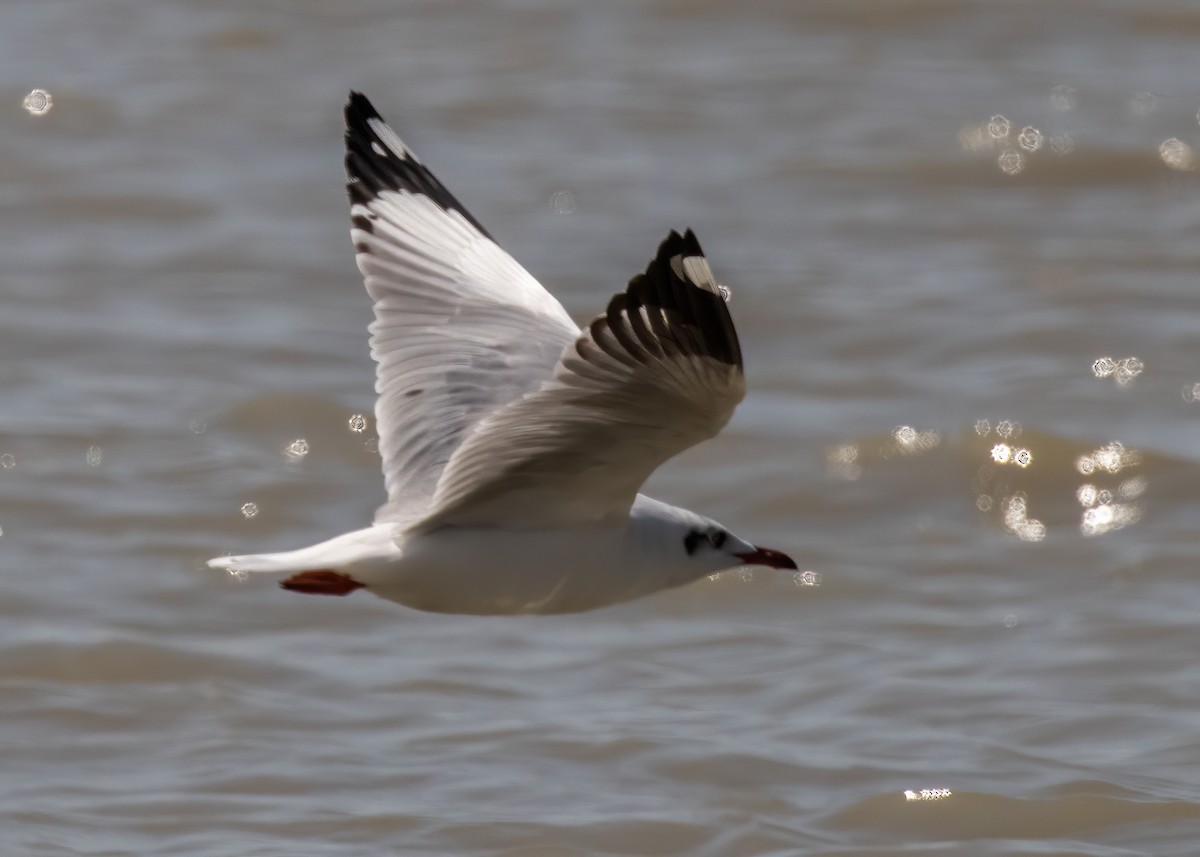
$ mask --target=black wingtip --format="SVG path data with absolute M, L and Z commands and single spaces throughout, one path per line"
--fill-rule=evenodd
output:
M 345 115 L 349 126 L 352 120 L 364 122 L 368 119 L 381 117 L 368 98 L 360 92 L 354 90 L 350 90 L 345 108 Z
M 484 236 L 490 238 L 490 234 L 414 155 L 391 129 L 366 96 L 351 89 L 344 109 L 346 154 L 344 162 L 348 180 L 347 191 L 352 204 L 367 205 L 380 194 L 387 191 L 403 191 L 427 197 L 445 211 L 457 211 Z
M 704 256 L 704 253 L 693 231 L 689 228 L 682 235 L 673 229 L 661 243 L 656 254 L 656 260 L 667 262 L 672 256 Z
M 677 258 L 705 257 L 694 233 L 689 229 L 683 235 L 673 229 L 660 245 L 656 256 L 648 265 L 645 272 L 632 279 L 626 292 L 631 306 L 653 306 L 672 313 L 686 327 L 695 329 L 700 341 L 694 345 L 679 344 L 684 346 L 686 352 L 704 354 L 727 364 L 739 366 L 743 363 L 740 344 L 725 300 L 707 284 L 694 283 L 671 261 Z

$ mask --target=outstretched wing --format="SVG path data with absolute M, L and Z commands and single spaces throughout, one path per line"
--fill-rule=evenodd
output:
M 501 526 L 508 529 L 539 529 L 618 519 L 625 517 L 642 483 L 656 467 L 681 451 L 720 432 L 745 392 L 741 351 L 729 311 L 695 236 L 689 230 L 683 237 L 672 231 L 647 269 L 611 300 L 606 313 L 595 319 L 564 354 L 552 378 L 539 390 L 480 420 L 453 455 L 438 484 L 431 514 L 413 527 L 426 531 L 448 526 Z
M 345 111 L 346 168 L 357 262 L 374 305 L 375 317 L 369 328 L 371 353 L 377 364 L 375 413 L 388 500 L 376 513 L 376 521 L 407 521 L 425 514 L 445 465 L 470 429 L 490 412 L 540 387 L 550 377 L 562 352 L 580 333 L 558 301 L 490 237 L 480 224 L 415 157 L 362 94 L 351 92 Z

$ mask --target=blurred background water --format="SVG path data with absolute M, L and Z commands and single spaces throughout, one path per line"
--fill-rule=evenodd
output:
M 1193 2 L 914 0 L 593 3 L 51 0 L 6 6 L 0 31 L 0 620 L 0 841 L 8 855 L 500 854 L 509 855 L 1195 855 L 1200 837 L 1200 634 L 1196 626 L 1200 387 L 1198 199 L 1200 12 Z M 360 88 L 505 246 L 584 321 L 641 268 L 669 228 L 694 228 L 733 299 L 751 392 L 726 433 L 656 473 L 649 489 L 794 555 L 808 576 L 737 573 L 596 613 L 547 619 L 428 616 L 370 598 L 310 599 L 206 571 L 202 560 L 224 552 L 290 548 L 364 524 L 381 498 L 365 330 L 371 311 L 352 260 L 341 164 L 341 108 L 347 89 Z

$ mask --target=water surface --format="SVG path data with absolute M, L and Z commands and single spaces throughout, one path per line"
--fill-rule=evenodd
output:
M 379 853 L 546 855 L 1194 855 L 1200 837 L 1200 683 L 1195 534 L 1200 382 L 1196 171 L 1200 17 L 1189 3 L 989 3 L 966 0 L 622 4 L 276 3 L 66 1 L 16 5 L 5 14 L 0 269 L 0 641 L 0 841 L 11 854 L 316 855 Z M 353 263 L 341 169 L 341 105 L 349 88 L 361 89 L 502 243 L 584 321 L 642 267 L 668 229 L 694 227 L 733 298 L 751 393 L 725 433 L 655 474 L 650 489 L 795 556 L 809 576 L 738 573 L 593 614 L 544 619 L 426 616 L 364 596 L 314 600 L 206 571 L 202 560 L 224 552 L 293 547 L 364 524 L 383 497 L 369 416 L 373 378 L 364 335 L 371 311 Z M 20 103 L 35 86 L 52 93 L 50 112 L 32 117 Z

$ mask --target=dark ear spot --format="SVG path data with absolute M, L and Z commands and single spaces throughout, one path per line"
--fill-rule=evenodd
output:
M 693 554 L 703 537 L 702 532 L 693 530 L 688 533 L 684 540 L 684 546 L 686 551 L 689 556 Z

